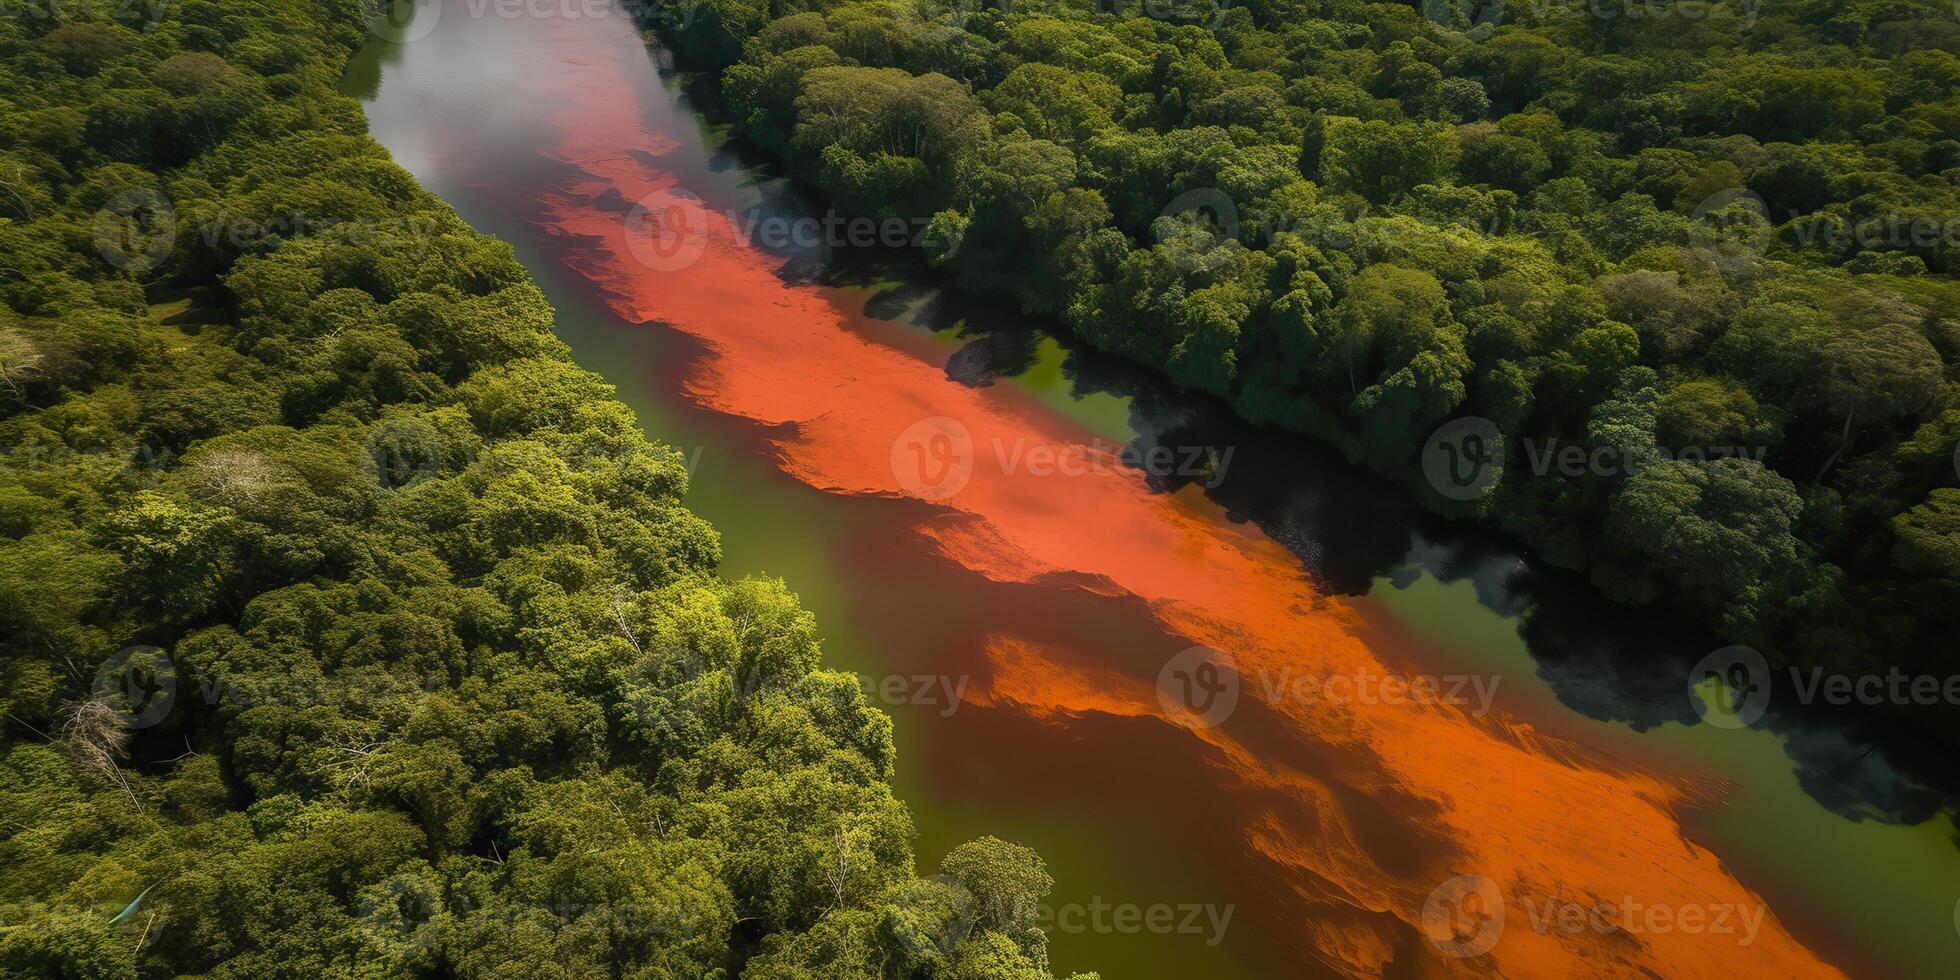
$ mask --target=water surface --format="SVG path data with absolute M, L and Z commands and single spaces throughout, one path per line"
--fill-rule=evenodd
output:
M 1303 439 L 1236 424 L 1218 405 L 1086 352 L 1003 310 L 857 256 L 754 243 L 747 223 L 821 212 L 712 124 L 627 18 L 573 7 L 512 17 L 456 0 L 419 9 L 403 43 L 375 42 L 349 69 L 377 139 L 475 225 L 512 243 L 561 313 L 559 328 L 580 363 L 607 376 L 653 432 L 693 459 L 690 505 L 722 530 L 726 573 L 782 575 L 820 619 L 830 660 L 880 684 L 899 730 L 899 793 L 913 807 L 926 869 L 957 842 L 988 832 L 1039 847 L 1059 882 L 1053 904 L 1083 926 L 1105 905 L 1180 909 L 1166 929 L 1051 929 L 1055 968 L 1125 976 L 1251 977 L 1500 970 L 1515 975 L 1938 974 L 1959 955 L 1960 859 L 1948 803 L 1906 741 L 1843 722 L 1774 715 L 1753 730 L 1727 731 L 1698 721 L 1682 678 L 1715 641 L 1663 613 L 1622 611 L 1483 534 L 1425 519 L 1392 489 Z M 1424 935 L 1426 902 L 1440 883 L 1480 875 L 1496 887 L 1505 924 L 1483 956 Z M 1542 920 L 1546 907 L 1597 904 L 1732 910 L 1759 917 L 1747 937 L 1705 929 L 1568 929 Z M 1299 681 L 1430 677 L 1495 694 L 1447 703 L 1347 696 Z M 1150 475 L 1125 464 L 1122 447 L 1203 453 L 1226 464 Z M 1236 680 L 1236 706 L 1208 714 L 1189 685 L 1224 675 Z M 1034 464 L 1048 458 L 1078 461 L 1061 473 Z M 1191 670 L 1209 658 L 1228 674 Z

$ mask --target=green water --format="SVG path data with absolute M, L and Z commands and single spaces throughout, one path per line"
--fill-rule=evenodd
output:
M 1481 603 L 1469 580 L 1447 583 L 1424 574 L 1399 588 L 1387 578 L 1380 580 L 1372 598 L 1404 624 L 1427 638 L 1459 668 L 1501 675 L 1507 707 L 1527 698 L 1537 713 L 1557 713 L 1571 736 L 1583 742 L 1630 748 L 1642 757 L 1687 760 L 1725 783 L 1720 804 L 1697 814 L 1693 825 L 1754 891 L 1787 899 L 1771 905 L 1801 939 L 1803 919 L 1822 920 L 1881 949 L 1883 962 L 1917 977 L 1951 976 L 1960 957 L 1960 837 L 1950 811 L 1911 826 L 1855 819 L 1822 808 L 1801 786 L 1783 736 L 1763 728 L 1726 728 L 1710 724 L 1665 723 L 1644 733 L 1558 709 L 1558 700 L 1510 617 L 1500 616 Z M 1704 689 L 1704 704 L 1723 703 Z
M 763 427 L 700 409 L 681 390 L 699 351 L 672 331 L 621 322 L 535 228 L 534 198 L 558 176 L 537 154 L 551 104 L 512 89 L 514 70 L 500 58 L 523 49 L 528 24 L 448 18 L 442 31 L 414 44 L 371 43 L 350 65 L 343 90 L 364 100 L 375 137 L 473 224 L 512 243 L 560 313 L 558 329 L 579 363 L 608 377 L 650 431 L 691 460 L 690 506 L 721 530 L 725 574 L 782 576 L 820 621 L 829 662 L 875 677 L 922 670 L 982 673 L 981 638 L 1001 623 L 1029 629 L 1139 663 L 1170 643 L 1135 610 L 1050 589 L 1000 585 L 933 559 L 902 504 L 824 494 L 781 473 Z M 1213 946 L 1181 938 L 1059 934 L 1052 938 L 1056 969 L 1101 969 L 1105 976 L 1264 977 L 1299 973 L 1289 923 L 1270 914 L 1290 892 L 1232 840 L 1246 804 L 1214 786 L 1206 758 L 1148 721 L 1088 716 L 1056 723 L 968 710 L 946 717 L 934 705 L 890 707 L 901 752 L 896 788 L 915 814 L 923 867 L 960 841 L 991 832 L 1041 849 L 1059 883 L 1055 901 L 1207 902 L 1241 907 L 1228 941 Z M 1520 616 L 1472 582 L 1356 558 L 1374 584 L 1358 607 L 1373 627 L 1416 635 L 1432 667 L 1502 676 L 1502 710 L 1552 733 L 1621 759 L 1704 773 L 1720 793 L 1687 822 L 1695 840 L 1717 852 L 1799 938 L 1832 961 L 1887 974 L 1944 977 L 1960 959 L 1960 844 L 1950 810 L 1909 824 L 1846 816 L 1822 804 L 1799 780 L 1792 739 L 1829 739 L 1828 733 L 1723 728 L 1676 719 L 1637 726 L 1571 708 L 1520 631 Z M 1006 314 L 972 313 L 947 322 L 907 305 L 887 323 L 891 336 L 953 357 L 992 332 L 1015 331 L 1025 355 L 993 381 L 1117 444 L 1161 435 L 1167 416 L 1198 415 L 1219 432 L 1199 445 L 1261 444 L 1269 454 L 1299 456 L 1277 498 L 1232 506 L 1236 518 L 1284 527 L 1283 505 L 1309 504 L 1363 523 L 1389 488 L 1346 475 L 1324 450 L 1239 429 L 1200 399 L 1146 386 Z M 671 78 L 633 93 L 703 165 L 690 179 L 752 201 L 771 177 L 727 151 L 726 130 L 701 123 Z M 875 277 L 830 295 L 854 312 L 917 284 Z M 1416 547 L 1423 534 L 1403 515 L 1379 531 Z M 1639 613 L 1605 611 L 1590 628 L 1611 635 Z M 1341 564 L 1340 539 L 1323 535 L 1321 561 Z

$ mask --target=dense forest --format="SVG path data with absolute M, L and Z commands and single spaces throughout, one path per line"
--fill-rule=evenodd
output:
M 1045 937 L 1033 922 L 1051 879 L 1033 851 L 989 837 L 954 848 L 930 878 L 915 875 L 909 811 L 891 795 L 892 728 L 850 675 L 822 667 L 816 626 L 781 581 L 718 579 L 718 536 L 679 503 L 688 481 L 678 452 L 652 442 L 600 378 L 569 363 L 548 306 L 508 247 L 474 232 L 369 140 L 360 106 L 333 86 L 370 13 L 347 1 L 193 0 L 156 7 L 9 3 L 0 16 L 0 661 L 0 976 L 29 978 L 208 977 L 1047 977 Z
M 1064 321 L 1078 336 L 1229 401 L 1245 418 L 1314 433 L 1422 493 L 1437 510 L 1492 522 L 1625 603 L 1678 609 L 1789 664 L 1944 675 L 1960 615 L 1960 385 L 1960 57 L 1960 17 L 1931 0 L 1800 0 L 1788 3 L 1366 3 L 1359 0 L 1266 0 L 1137 4 L 946 2 L 942 0 L 703 0 L 653 9 L 649 18 L 693 64 L 714 67 L 739 128 L 848 213 L 932 220 L 934 259 L 963 281 Z M 1467 416 L 1486 420 L 1503 447 L 1502 474 L 1463 500 L 1423 483 L 1420 454 L 1438 426 Z M 1587 462 L 1558 464 L 1576 446 Z

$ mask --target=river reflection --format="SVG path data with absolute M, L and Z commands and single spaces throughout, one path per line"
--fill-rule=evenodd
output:
M 1495 535 L 1426 514 L 1393 485 L 1344 462 L 1334 450 L 1294 434 L 1246 424 L 1211 398 L 1169 387 L 1160 376 L 1096 352 L 1069 350 L 1059 364 L 1074 397 L 1108 394 L 1129 403 L 1130 450 L 1140 458 L 1154 447 L 1234 447 L 1233 461 L 1218 477 L 1138 471 L 1139 480 L 1164 493 L 1198 481 L 1233 521 L 1248 521 L 1294 554 L 1324 591 L 1355 596 L 1423 574 L 1469 586 L 1487 611 L 1518 621 L 1525 645 L 1563 707 L 1640 732 L 1666 723 L 1699 724 L 1684 681 L 1693 663 L 1721 644 L 1709 631 L 1663 615 L 1644 615 L 1607 603 L 1576 575 L 1531 560 Z M 1804 791 L 1823 806 L 1851 818 L 1918 824 L 1954 807 L 1954 776 L 1942 756 L 1896 725 L 1843 712 L 1802 714 L 1774 705 L 1761 726 L 1783 736 Z M 954 334 L 959 346 L 947 359 L 947 379 L 981 387 L 1034 370 L 1048 335 L 1042 324 L 980 298 L 911 282 L 873 296 L 863 314 Z M 822 279 L 833 284 L 887 282 L 902 272 L 886 265 L 831 256 L 834 269 Z
M 1156 447 L 1233 446 L 1231 465 L 1214 475 L 1138 472 L 1137 479 L 1158 492 L 1174 492 L 1194 482 L 1235 521 L 1248 521 L 1293 553 L 1324 591 L 1356 596 L 1427 573 L 1443 583 L 1465 583 L 1490 613 L 1514 620 L 1544 680 L 1568 709 L 1641 732 L 1666 724 L 1695 725 L 1700 721 L 1684 682 L 1692 665 L 1721 642 L 1704 628 L 1662 615 L 1645 615 L 1605 601 L 1576 575 L 1539 564 L 1494 534 L 1436 518 L 1419 508 L 1399 488 L 1349 464 L 1332 448 L 1291 433 L 1246 424 L 1209 396 L 1173 388 L 1152 372 L 1095 351 L 1068 349 L 1059 366 L 1074 397 L 1107 394 L 1127 401 L 1131 453 L 1140 459 Z M 1774 705 L 1761 726 L 1782 736 L 1804 790 L 1821 805 L 1846 817 L 1916 825 L 1954 807 L 1955 776 L 1940 753 L 1900 726 L 1844 712 L 1802 714 Z M 863 286 L 905 277 L 905 285 L 881 292 L 864 306 L 866 316 L 899 321 L 959 338 L 945 365 L 948 380 L 977 388 L 1030 373 L 1051 337 L 1042 324 L 986 300 L 921 284 L 918 269 L 892 262 L 832 255 L 824 283 Z
M 1488 531 L 1438 519 L 1415 506 L 1400 489 L 1345 462 L 1335 450 L 1300 436 L 1246 424 L 1208 396 L 1177 390 L 1149 371 L 1094 351 L 1066 349 L 1057 363 L 1074 397 L 1113 396 L 1126 403 L 1130 449 L 1140 456 L 1154 446 L 1232 446 L 1232 466 L 1217 477 L 1137 474 L 1137 480 L 1163 493 L 1196 481 L 1233 521 L 1249 522 L 1289 550 L 1327 592 L 1356 596 L 1403 587 L 1425 578 L 1471 591 L 1481 612 L 1511 623 L 1540 683 L 1562 708 L 1612 727 L 1604 731 L 1565 728 L 1562 733 L 1608 748 L 1627 745 L 1626 735 L 1674 725 L 1717 738 L 1729 735 L 1703 727 L 1684 681 L 1694 663 L 1721 643 L 1704 629 L 1676 618 L 1633 611 L 1606 601 L 1574 573 L 1545 566 Z M 1776 704 L 1754 728 L 1775 737 L 1805 802 L 1846 820 L 1928 830 L 1890 853 L 1940 861 L 1918 890 L 1922 909 L 1936 910 L 1953 867 L 1947 847 L 1960 845 L 1948 818 L 1956 806 L 1955 773 L 1942 749 L 1887 720 L 1841 711 L 1802 711 Z M 946 378 L 970 388 L 1003 383 L 1037 370 L 1054 339 L 1036 322 L 986 300 L 909 281 L 868 301 L 864 312 L 957 339 L 945 362 Z M 884 257 L 832 256 L 824 283 L 863 286 L 918 272 Z M 1922 966 L 1935 963 L 1945 938 L 1923 928 L 1895 930 L 1919 939 Z M 1731 780 L 1776 779 L 1778 773 L 1724 772 Z M 1801 848 L 1793 845 L 1777 862 L 1801 861 Z M 1745 834 L 1764 813 L 1739 820 Z M 1916 899 L 1893 897 L 1886 904 L 1900 907 Z M 1533 719 L 1559 729 L 1558 718 Z M 1892 842 L 1872 842 L 1882 854 Z
M 707 449 L 689 502 L 723 530 L 728 571 L 785 574 L 824 624 L 831 660 L 866 673 L 927 672 L 974 682 L 957 706 L 891 704 L 901 747 L 899 789 L 917 813 L 925 864 L 965 837 L 992 832 L 1038 845 L 1060 879 L 1056 902 L 1202 905 L 1236 915 L 1222 936 L 1057 930 L 1055 966 L 1129 975 L 1257 976 L 1502 970 L 1514 974 L 1903 972 L 1931 976 L 1960 949 L 1948 920 L 1960 887 L 1948 802 L 1894 735 L 1774 713 L 1753 731 L 1713 731 L 1692 712 L 1684 678 L 1714 641 L 1664 615 L 1611 608 L 1568 575 L 1532 564 L 1490 535 L 1422 515 L 1405 495 L 1309 440 L 1238 423 L 1214 401 L 1176 392 L 1134 367 L 1077 350 L 993 305 L 941 291 L 879 257 L 759 244 L 741 231 L 748 218 L 812 214 L 808 199 L 700 122 L 681 78 L 662 76 L 625 18 L 471 18 L 458 7 L 412 45 L 373 45 L 350 72 L 378 139 L 476 225 L 513 242 L 561 312 L 560 329 L 581 363 L 611 379 L 659 437 Z M 1064 482 L 980 467 L 970 487 L 943 501 L 912 500 L 892 469 L 894 439 L 907 424 L 928 417 L 961 418 L 980 442 L 1076 450 L 1100 438 L 1144 455 L 1153 447 L 1230 449 L 1229 466 L 1151 475 L 1116 467 Z M 1665 905 L 1770 908 L 1748 943 L 1708 935 L 1565 932 L 1534 927 L 1538 904 L 1577 896 Z M 1267 681 L 1358 672 L 1465 674 L 1503 682 L 1480 708 L 1301 703 Z M 1512 923 L 1486 955 L 1459 959 L 1423 933 L 1425 898 L 1458 873 L 1494 880 Z M 1231 652 L 1246 680 L 1236 712 L 1209 726 L 1166 703 L 1159 680 L 1181 649 L 1203 643 Z M 635 257 L 630 218 L 645 201 L 689 202 L 714 228 L 699 258 L 677 268 Z

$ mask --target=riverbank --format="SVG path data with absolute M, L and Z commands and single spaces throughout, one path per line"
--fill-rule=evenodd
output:
M 875 677 L 943 677 L 965 693 L 954 711 L 934 696 L 890 706 L 898 728 L 900 794 L 917 802 L 925 855 L 977 823 L 1037 843 L 1057 868 L 1063 904 L 1236 905 L 1222 944 L 1198 936 L 1053 932 L 1056 963 L 1149 971 L 1174 963 L 1224 976 L 1326 971 L 1320 941 L 1370 925 L 1401 940 L 1395 956 L 1422 960 L 1429 942 L 1394 925 L 1422 918 L 1416 902 L 1383 916 L 1303 899 L 1324 892 L 1324 870 L 1277 860 L 1258 829 L 1278 824 L 1319 840 L 1331 813 L 1245 777 L 1219 739 L 1259 748 L 1262 766 L 1295 770 L 1375 832 L 1323 846 L 1361 869 L 1341 887 L 1420 895 L 1461 866 L 1373 867 L 1378 845 L 1409 833 L 1490 854 L 1502 841 L 1406 811 L 1409 800 L 1471 792 L 1483 769 L 1416 779 L 1346 750 L 1290 716 L 1313 706 L 1273 679 L 1321 674 L 1320 656 L 1411 673 L 1502 674 L 1497 706 L 1514 732 L 1529 718 L 1539 750 L 1562 766 L 1643 772 L 1697 794 L 1737 783 L 1703 802 L 1723 819 L 1703 824 L 1692 810 L 1661 818 L 1721 860 L 1809 948 L 1846 969 L 1868 960 L 1843 948 L 1941 955 L 1926 912 L 1948 912 L 1937 853 L 1905 852 L 1896 827 L 1855 824 L 1820 808 L 1789 770 L 1800 759 L 1808 786 L 1813 756 L 1785 737 L 1699 724 L 1676 681 L 1656 684 L 1662 703 L 1642 704 L 1653 643 L 1606 612 L 1548 602 L 1504 590 L 1520 573 L 1495 550 L 1447 535 L 1411 563 L 1407 506 L 1369 479 L 1297 442 L 1191 426 L 1209 407 L 1090 365 L 1090 356 L 1004 327 L 1001 314 L 925 287 L 826 274 L 821 253 L 767 253 L 741 231 L 822 213 L 705 127 L 620 23 L 444 21 L 435 35 L 382 55 L 380 97 L 368 105 L 376 134 L 474 221 L 511 238 L 547 288 L 581 363 L 602 366 L 651 425 L 701 449 L 690 500 L 724 528 L 725 565 L 810 570 L 804 599 L 827 623 L 847 664 Z M 1132 698 L 1094 698 L 1067 680 L 1078 672 L 1113 692 L 1153 690 L 1164 665 L 1190 644 L 1129 592 L 1147 581 L 1208 604 L 1265 603 L 1282 592 L 1199 587 L 1216 570 L 1156 545 L 1164 518 L 1076 512 L 1153 491 L 1139 472 L 1007 473 L 989 447 L 965 490 L 927 504 L 890 483 L 896 430 L 930 415 L 965 419 L 983 448 L 998 417 L 1016 419 L 1001 443 L 1071 455 L 1097 443 L 1239 447 L 1222 481 L 1198 480 L 1158 503 L 1192 541 L 1260 541 L 1248 518 L 1288 550 L 1272 568 L 1296 580 L 1304 567 L 1380 597 L 1356 602 L 1322 593 L 1313 609 L 1260 616 L 1265 622 L 1369 637 L 1246 667 L 1240 708 L 1212 738 Z M 634 249 L 630 201 L 687 200 L 711 217 L 689 265 Z M 1918 868 L 1911 891 L 1896 879 L 1876 935 L 1838 905 L 1823 866 Z M 1429 622 L 1439 615 L 1479 646 L 1383 639 L 1400 619 Z M 1051 573 L 1032 580 L 999 574 L 1039 532 Z M 835 339 L 860 353 L 861 364 L 812 374 L 806 359 Z M 1114 538 L 1155 554 L 1106 571 Z M 990 527 L 999 550 L 947 549 Z M 1467 750 L 1505 752 L 1471 731 L 1450 729 Z M 1520 924 L 1543 902 L 1529 889 L 1513 910 Z M 1098 534 L 1111 519 L 1149 534 Z M 1021 497 L 1063 515 L 1022 514 Z M 1290 959 L 1258 958 L 1268 938 Z M 902 410 L 879 401 L 887 390 L 906 394 Z M 1321 705 L 1330 725 L 1347 709 Z
M 1208 25 L 1228 50 L 1224 65 L 1187 25 L 1060 18 L 1041 44 L 1025 21 L 987 11 L 910 20 L 870 15 L 893 43 L 865 48 L 819 14 L 757 20 L 669 19 L 657 4 L 643 22 L 732 80 L 735 124 L 849 218 L 895 219 L 918 234 L 911 251 L 929 253 L 964 283 L 1066 321 L 1077 336 L 1223 399 L 1244 417 L 1311 433 L 1409 488 L 1428 508 L 1454 516 L 1480 515 L 1558 566 L 1579 569 L 1616 602 L 1697 619 L 1728 639 L 1766 650 L 1765 673 L 1820 670 L 1860 680 L 1875 663 L 1936 684 L 1956 672 L 1939 654 L 1951 572 L 1909 558 L 1944 506 L 1935 497 L 1952 483 L 1949 392 L 1913 409 L 1922 425 L 1860 436 L 1865 465 L 1896 470 L 1882 499 L 1848 487 L 1818 487 L 1812 473 L 1849 472 L 1851 457 L 1816 432 L 1851 428 L 1847 420 L 1781 392 L 1746 367 L 1767 357 L 1704 344 L 1683 354 L 1627 291 L 1678 276 L 1683 294 L 1729 316 L 1749 288 L 1681 259 L 1714 253 L 1683 238 L 1589 270 L 1559 267 L 1547 249 L 1561 235 L 1509 221 L 1472 235 L 1407 202 L 1336 201 L 1333 186 L 1289 184 L 1263 198 L 1230 186 L 1221 166 L 1247 181 L 1299 180 L 1302 172 L 1251 154 L 1274 134 L 1249 135 L 1202 118 L 1140 116 L 1134 106 L 1117 127 L 1075 102 L 1077 131 L 1037 117 L 1017 98 L 1053 85 L 1103 102 L 1108 75 L 1129 99 L 1166 98 L 1163 79 L 1096 62 L 1076 46 L 1093 43 L 1128 58 L 1135 47 L 1165 59 L 1208 58 L 1209 70 L 1252 93 L 1264 79 L 1235 60 L 1271 37 L 1242 19 Z M 823 100 L 832 123 L 866 110 L 894 66 L 912 77 L 943 70 L 971 90 L 952 104 L 960 125 L 991 130 L 987 154 L 856 147 L 855 164 L 794 137 L 802 100 Z M 1383 329 L 1441 345 L 1430 367 L 1467 359 L 1439 375 L 1402 369 L 1372 341 L 1359 341 L 1368 377 L 1304 381 L 1305 337 L 1337 337 L 1357 320 L 1349 283 L 1383 305 Z M 1460 445 L 1435 438 L 1452 414 L 1480 416 L 1508 447 L 1500 479 L 1492 468 L 1466 496 L 1436 485 L 1432 465 Z M 1151 292 L 1164 310 L 1202 293 L 1232 325 L 1228 336 L 1154 338 L 1155 313 L 1125 318 L 1118 287 Z M 1951 743 L 1960 734 L 1946 700 L 1878 697 L 1842 706 L 1812 695 L 1807 704 L 1900 718 Z M 1221 204 L 1248 243 L 1171 240 L 1149 217 L 1185 214 L 1181 202 L 1218 217 Z M 1690 416 L 1705 409 L 1729 420 L 1766 413 L 1784 418 L 1782 437 L 1740 433 L 1723 446 L 1710 422 L 1695 453 L 1680 451 Z M 1805 386 L 1824 388 L 1828 365 L 1855 357 L 1816 354 L 1804 332 L 1780 340 Z M 1826 292 L 1843 297 L 1896 289 L 1923 306 L 1939 283 L 1866 277 Z M 1372 265 L 1433 271 L 1450 291 L 1411 279 L 1413 293 L 1362 274 Z M 1899 335 L 1916 377 L 1939 373 L 1940 356 L 1924 337 Z M 1420 294 L 1443 316 L 1420 328 L 1387 298 Z M 1765 342 L 1759 326 L 1697 327 L 1731 345 Z M 1450 58 L 1471 58 L 1465 39 L 1427 27 Z M 1344 399 L 1366 386 L 1368 411 L 1323 398 L 1331 384 Z M 1273 237 L 1274 208 L 1289 211 L 1291 236 Z M 1166 185 L 1135 159 L 1187 174 Z M 1794 276 L 1793 257 L 1779 255 L 1762 272 Z M 1305 112 L 1290 89 L 1280 117 L 1298 122 Z M 883 178 L 904 189 L 882 198 L 863 189 Z M 1291 275 L 1297 291 L 1263 285 Z M 1709 465 L 1666 457 L 1729 457 Z M 833 141 L 859 138 L 843 121 Z M 997 175 L 983 157 L 1013 163 Z M 1446 187 L 1469 198 L 1489 189 Z M 1237 365 L 1219 375 L 1209 357 Z
M 892 794 L 892 724 L 853 676 L 826 667 L 814 621 L 778 578 L 721 579 L 718 533 L 681 504 L 689 480 L 683 455 L 650 437 L 610 384 L 570 360 L 550 305 L 508 246 L 473 228 L 393 161 L 334 83 L 373 29 L 360 5 L 259 0 L 188 7 L 12 9 L 0 21 L 5 190 L 0 232 L 10 262 L 0 292 L 0 713 L 0 972 L 10 976 L 345 975 L 807 975 L 811 969 L 1048 973 L 1044 936 L 1031 918 L 1053 883 L 1035 852 L 987 835 L 943 850 L 932 880 L 915 875 L 912 815 Z

